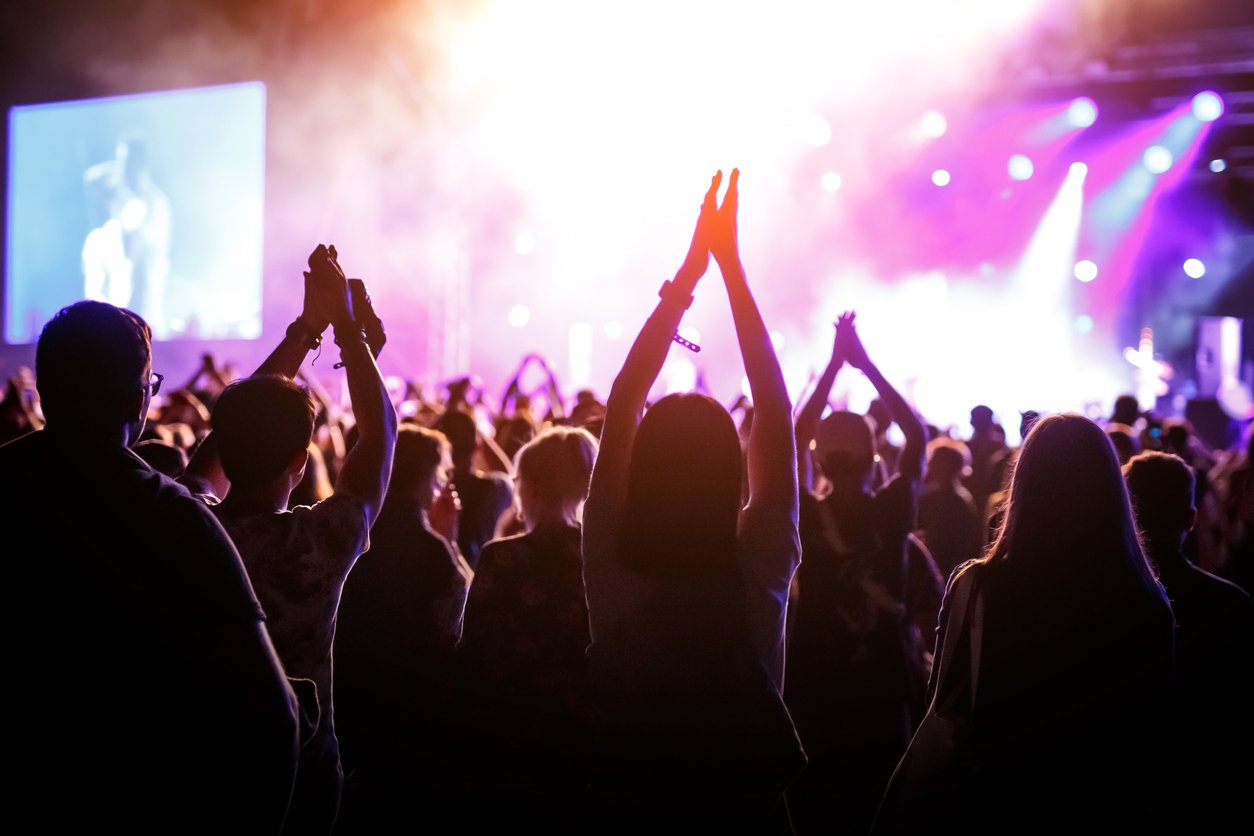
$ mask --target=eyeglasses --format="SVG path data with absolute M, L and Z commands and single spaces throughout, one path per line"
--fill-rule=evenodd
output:
M 141 388 L 149 389 L 154 397 L 159 393 L 164 378 L 163 374 L 152 372 L 150 383 Z

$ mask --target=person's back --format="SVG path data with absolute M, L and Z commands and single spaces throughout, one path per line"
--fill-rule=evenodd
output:
M 490 816 L 499 821 L 521 815 L 536 823 L 576 822 L 588 773 L 588 743 L 595 727 L 596 710 L 591 698 L 587 654 L 590 641 L 582 571 L 580 510 L 587 493 L 597 442 L 584 430 L 551 427 L 520 450 L 515 468 L 525 533 L 492 541 L 484 549 L 467 604 L 465 628 L 459 650 L 467 676 L 467 707 L 474 736 L 468 747 L 471 761 L 468 777 L 482 800 L 477 809 L 493 808 Z
M 1179 777 L 1189 805 L 1188 816 L 1214 822 L 1249 814 L 1250 805 L 1243 797 L 1252 777 L 1250 759 L 1231 759 L 1230 751 L 1247 751 L 1254 738 L 1254 605 L 1242 589 L 1193 565 L 1184 555 L 1183 544 L 1197 517 L 1194 471 L 1178 456 L 1153 451 L 1135 457 L 1124 466 L 1124 472 L 1147 551 L 1167 591 L 1177 623 L 1176 648 L 1176 672 L 1181 751 Z
M 362 326 L 355 318 L 345 278 L 332 249 L 319 246 L 312 255 L 304 311 L 254 376 L 230 384 L 215 401 L 211 434 L 192 457 L 184 477 L 207 500 L 236 545 L 269 618 L 275 647 L 289 676 L 312 680 L 316 687 L 318 725 L 304 743 L 287 827 L 290 834 L 331 832 L 337 814 L 343 779 L 334 722 L 332 648 L 341 589 L 351 567 L 366 547 L 390 477 L 397 419 Z M 292 492 L 303 476 L 314 426 L 315 406 L 310 395 L 292 380 L 308 350 L 318 341 L 328 321 L 333 325 L 357 422 L 358 437 L 340 469 L 332 496 L 316 504 L 288 509 Z M 368 316 L 368 303 L 357 315 Z
M 15 594 L 36 596 L 50 605 L 49 626 L 31 620 L 31 611 L 10 608 L 6 633 L 13 639 L 7 665 L 12 716 L 6 747 L 15 769 L 8 781 L 9 815 L 12 821 L 39 821 L 74 830 L 95 829 L 110 821 L 132 832 L 220 831 L 277 832 L 286 808 L 295 764 L 296 720 L 294 700 L 268 642 L 263 616 L 235 549 L 205 506 L 126 449 L 141 425 L 149 399 L 147 342 L 139 318 L 103 303 L 81 303 L 60 313 L 41 336 L 39 376 L 50 427 L 0 448 L 0 516 L 10 548 L 9 582 Z M 132 339 L 143 356 L 135 362 L 131 429 L 104 413 L 118 369 L 109 364 Z
M 733 171 L 722 207 L 715 205 L 720 175 L 711 181 L 688 255 L 673 281 L 663 284 L 658 305 L 638 335 L 611 390 L 584 520 L 583 552 L 590 635 L 589 666 L 604 721 L 598 740 L 600 765 L 591 775 L 597 832 L 639 832 L 643 828 L 667 832 L 788 832 L 784 790 L 806 761 L 781 695 L 789 585 L 799 560 L 795 458 L 788 394 L 770 339 L 745 278 L 736 243 L 737 171 Z M 696 284 L 713 254 L 720 265 L 754 402 L 754 419 L 745 451 L 732 418 L 719 402 L 699 394 L 670 395 L 645 410 L 645 404 Z M 743 474 L 748 476 L 748 503 L 744 502 Z
M 459 636 L 471 571 L 449 542 L 432 528 L 427 516 L 432 504 L 447 490 L 448 445 L 442 434 L 406 425 L 398 432 L 393 474 L 385 504 L 371 532 L 371 547 L 354 565 L 342 589 L 334 644 L 336 721 L 347 775 L 344 806 L 338 826 L 350 831 L 369 828 L 408 829 L 425 820 L 452 825 L 456 817 L 432 817 L 432 805 L 446 803 L 460 788 L 456 759 L 462 744 L 455 687 L 454 644 Z
M 459 410 L 448 410 L 437 422 L 436 426 L 448 439 L 452 447 L 453 468 L 452 479 L 461 504 L 457 541 L 461 553 L 472 569 L 476 568 L 482 547 L 494 537 L 498 522 L 513 501 L 513 490 L 508 477 L 501 473 L 477 471 L 473 466 L 478 434 L 474 418 L 467 412 Z
M 929 456 L 926 479 L 919 499 L 918 526 L 923 540 L 934 558 L 944 577 L 948 577 L 957 566 L 980 555 L 984 547 L 983 520 L 972 496 L 959 480 L 965 468 L 969 466 L 969 456 L 961 442 L 938 438 L 929 444 Z
M 1102 429 L 1081 415 L 1056 415 L 1041 419 L 1024 442 L 1012 479 L 1004 527 L 986 557 L 962 567 L 951 580 L 939 621 L 936 648 L 944 648 L 950 630 L 962 629 L 955 656 L 934 669 L 928 695 L 936 697 L 929 720 L 940 705 L 973 703 L 968 714 L 970 770 L 957 761 L 936 766 L 935 783 L 959 783 L 966 794 L 935 823 L 940 831 L 1003 832 L 1006 827 L 1053 831 L 1082 821 L 1099 830 L 1162 827 L 1172 813 L 1171 780 L 1174 728 L 1174 624 L 1170 607 L 1142 552 L 1115 451 Z M 959 588 L 983 616 L 977 655 L 969 643 L 975 618 L 952 607 Z M 904 801 L 890 784 L 876 827 L 892 822 Z

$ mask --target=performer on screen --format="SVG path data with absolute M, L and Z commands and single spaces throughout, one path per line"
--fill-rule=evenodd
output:
M 148 142 L 142 137 L 131 133 L 118 140 L 113 158 L 87 168 L 83 178 L 94 225 L 85 238 L 82 254 L 85 298 L 103 301 L 136 311 L 150 323 L 155 337 L 160 338 L 169 333 L 165 312 L 165 294 L 170 262 L 170 204 L 166 195 L 153 178 Z

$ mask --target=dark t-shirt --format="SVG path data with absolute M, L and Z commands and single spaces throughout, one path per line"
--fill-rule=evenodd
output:
M 235 548 L 206 506 L 118 444 L 80 440 L 41 430 L 0 448 L 0 517 L 11 602 L 6 608 L 7 758 L 14 767 L 8 780 L 8 816 L 14 821 L 45 821 L 71 830 L 94 829 L 109 819 L 131 832 L 240 829 L 246 820 L 248 789 L 239 785 L 239 739 L 247 727 L 240 698 L 245 688 L 223 663 L 222 637 L 252 631 L 263 616 Z
M 470 574 L 449 543 L 429 528 L 420 513 L 386 507 L 371 532 L 371 548 L 358 559 L 342 588 L 334 646 L 335 664 L 335 694 L 339 731 L 346 767 L 433 775 L 446 767 L 444 745 L 452 702 L 452 651 L 459 634 Z
M 498 522 L 513 500 L 513 489 L 510 481 L 504 474 L 460 471 L 454 473 L 453 480 L 461 505 L 458 530 L 458 545 L 463 556 L 472 569 L 476 569 L 483 546 L 494 537 Z

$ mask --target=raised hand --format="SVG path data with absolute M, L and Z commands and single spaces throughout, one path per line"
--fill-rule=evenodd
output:
M 382 321 L 374 310 L 371 298 L 363 280 L 355 278 L 347 279 L 354 317 L 361 328 L 375 358 L 378 358 L 386 341 L 386 334 Z
M 694 287 L 696 282 L 707 271 L 710 253 L 710 239 L 711 229 L 718 211 L 717 204 L 717 192 L 722 179 L 722 173 L 720 170 L 711 180 L 711 184 L 703 200 L 688 252 L 677 274 L 677 279 L 690 282 Z
M 872 365 L 858 334 L 855 325 L 856 313 L 848 310 L 838 319 L 835 351 L 839 350 L 844 360 L 860 371 L 866 372 Z
M 711 253 L 724 271 L 734 267 L 739 268 L 738 236 L 737 229 L 738 187 L 739 169 L 732 170 L 727 189 L 722 202 L 713 216 L 709 231 L 709 244 Z M 716 177 L 716 184 L 721 175 L 721 170 Z
M 309 256 L 308 263 L 310 270 L 305 274 L 307 291 L 306 302 L 312 305 L 312 314 L 322 321 L 340 324 L 354 320 L 346 276 L 338 263 L 334 246 L 329 247 L 319 244 Z

